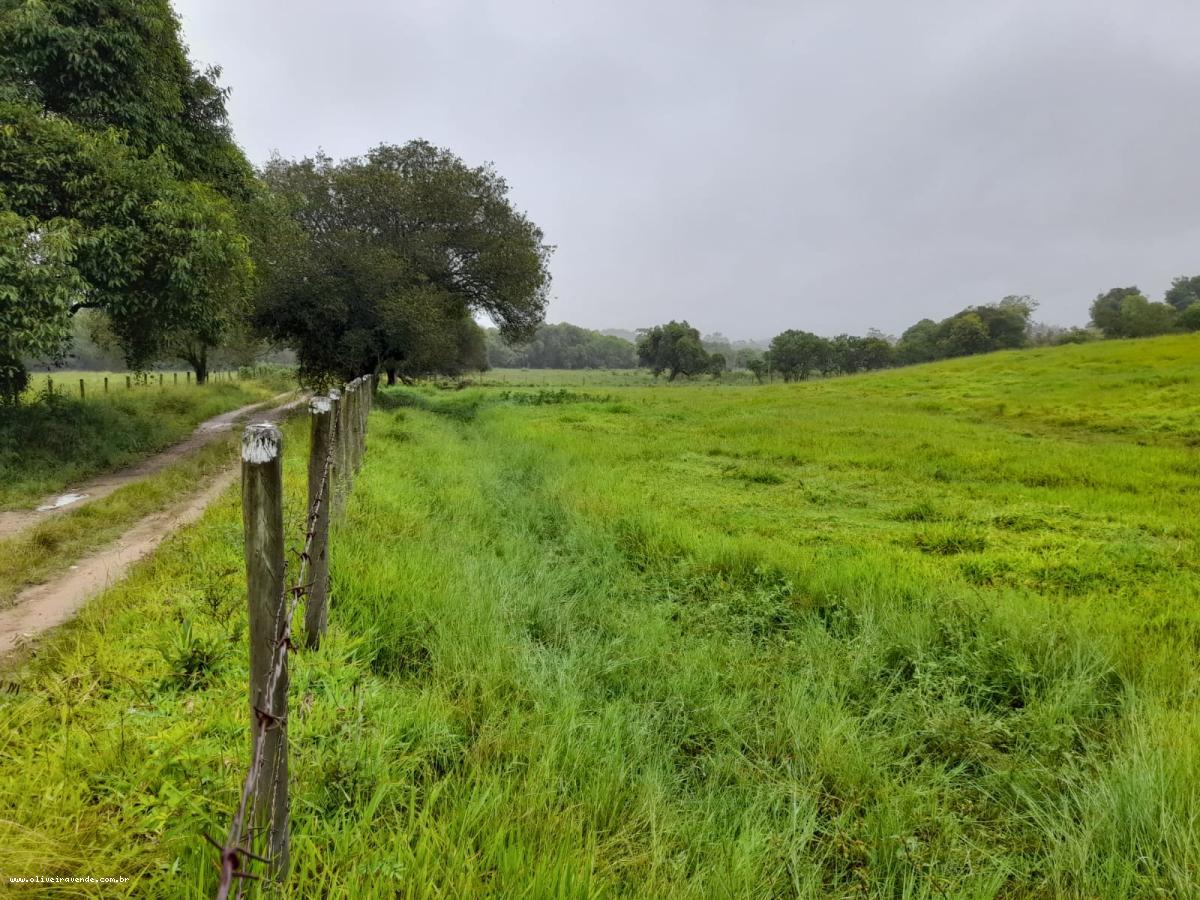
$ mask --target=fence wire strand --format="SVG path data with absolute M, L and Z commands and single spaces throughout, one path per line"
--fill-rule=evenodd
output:
M 265 689 L 254 701 L 254 739 L 250 766 L 244 780 L 239 803 L 224 844 L 220 844 L 206 833 L 205 839 L 220 851 L 218 900 L 227 900 L 236 884 L 235 898 L 242 898 L 247 882 L 262 880 L 262 876 L 248 872 L 250 862 L 259 862 L 270 866 L 273 861 L 268 855 L 256 854 L 253 849 L 259 831 L 265 831 L 268 836 L 274 832 L 277 793 L 279 789 L 280 757 L 284 741 L 276 741 L 268 821 L 264 828 L 245 827 L 247 814 L 257 807 L 262 786 L 260 782 L 268 733 L 277 728 L 287 734 L 287 716 L 272 708 L 276 689 L 286 670 L 289 651 L 293 650 L 292 630 L 296 611 L 311 587 L 306 581 L 318 519 L 330 488 L 331 474 L 339 441 L 343 438 L 339 416 L 333 416 L 331 436 L 318 491 L 307 513 L 304 547 L 299 555 L 299 570 L 291 587 L 285 587 L 279 599 L 275 622 L 283 621 L 272 653 L 272 663 Z M 342 391 L 342 402 L 346 402 L 349 391 Z

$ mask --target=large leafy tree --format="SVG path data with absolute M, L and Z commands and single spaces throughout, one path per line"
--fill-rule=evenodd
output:
M 975 311 L 968 311 L 955 316 L 948 320 L 940 339 L 940 347 L 944 357 L 953 357 L 971 355 L 985 352 L 992 349 L 988 327 L 981 316 Z
M 893 361 L 893 348 L 886 339 L 872 335 L 865 337 L 843 334 L 831 339 L 828 357 L 828 367 L 830 371 L 848 374 L 887 367 Z
M 1183 276 L 1173 279 L 1171 286 L 1165 293 L 1164 300 L 1181 313 L 1193 305 L 1200 304 L 1200 275 L 1187 277 Z
M 807 379 L 813 372 L 823 369 L 832 352 L 832 346 L 828 340 L 810 332 L 793 329 L 789 329 L 774 337 L 770 343 L 769 356 L 771 368 L 783 376 L 785 381 L 802 380 Z
M 194 71 L 179 40 L 177 23 L 166 0 L 0 0 L 0 245 L 0 329 L 8 337 L 0 347 L 0 368 L 18 382 L 26 356 L 58 359 L 70 335 L 70 315 L 81 309 L 97 309 L 107 315 L 129 365 L 139 367 L 187 342 L 215 343 L 236 315 L 248 292 L 252 268 L 235 203 L 248 202 L 253 193 L 252 171 L 229 135 L 222 92 L 211 75 Z
M 225 107 L 226 91 L 218 85 L 219 68 L 198 72 L 189 60 L 169 0 L 0 0 L 0 80 L 10 97 L 92 130 L 117 129 L 124 143 L 142 157 L 160 150 L 177 166 L 183 179 L 205 182 L 230 195 L 246 195 L 252 186 L 253 170 L 232 140 Z
M 1009 295 L 997 303 L 968 307 L 939 322 L 927 319 L 921 320 L 903 333 L 892 354 L 897 361 L 905 364 L 925 362 L 943 358 L 1024 347 L 1030 343 L 1031 317 L 1038 304 L 1028 296 Z M 882 355 L 882 346 L 876 350 Z
M 1092 324 L 1101 330 L 1106 338 L 1124 338 L 1143 337 L 1167 333 L 1176 329 L 1178 322 L 1178 308 L 1169 303 L 1150 301 L 1135 287 L 1113 289 L 1098 296 L 1091 306 Z
M 1128 297 L 1139 297 L 1143 296 L 1137 286 L 1113 288 L 1097 296 L 1090 307 L 1091 323 L 1109 338 L 1124 336 L 1121 321 L 1121 309 L 1123 301 Z
M 489 317 L 507 340 L 529 339 L 544 317 L 549 281 L 548 262 L 551 251 L 540 229 L 510 203 L 508 183 L 489 165 L 471 167 L 449 151 L 422 140 L 401 146 L 381 145 L 362 157 L 337 163 L 325 156 L 297 161 L 272 160 L 262 176 L 286 209 L 289 224 L 276 235 L 275 251 L 266 265 L 256 318 L 262 329 L 297 350 L 303 379 L 312 383 L 377 371 L 410 375 L 457 370 L 482 346 L 466 323 L 479 313 Z
M 903 364 L 913 364 L 933 361 L 939 357 L 938 335 L 939 331 L 938 323 L 926 317 L 911 326 L 903 332 L 895 348 L 898 361 Z
M 668 323 L 641 331 L 636 347 L 639 361 L 650 369 L 656 377 L 665 372 L 673 382 L 679 375 L 692 376 L 711 371 L 711 362 L 708 354 L 703 348 L 699 331 L 685 322 L 672 321 Z

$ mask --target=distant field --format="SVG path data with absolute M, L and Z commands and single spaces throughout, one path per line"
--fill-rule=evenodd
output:
M 80 381 L 83 381 L 84 398 L 100 399 L 106 396 L 116 397 L 128 392 L 156 389 L 195 387 L 193 372 L 181 369 L 140 374 L 112 371 L 81 371 L 65 370 L 31 373 L 30 384 L 25 396 L 26 401 L 45 394 L 50 390 L 65 397 L 80 398 Z M 211 374 L 211 382 L 237 381 L 236 374 L 225 370 Z
M 612 370 L 594 369 L 574 370 L 552 369 L 492 369 L 484 373 L 468 376 L 466 380 L 481 386 L 548 387 L 627 386 L 685 386 L 731 384 L 753 384 L 755 378 L 746 371 L 727 372 L 719 380 L 706 375 L 693 378 L 680 378 L 670 383 L 665 375 L 656 378 L 646 369 Z
M 187 383 L 184 373 L 161 373 L 152 374 L 148 383 L 126 386 L 126 373 L 60 371 L 35 374 L 23 407 L 11 409 L 0 407 L 0 509 L 24 506 L 80 480 L 131 464 L 185 437 L 202 421 L 248 404 L 267 399 L 293 386 L 286 380 L 233 380 L 225 374 L 203 386 Z M 79 380 L 84 379 L 84 397 L 80 399 Z M 108 393 L 104 389 L 104 378 L 109 378 Z M 158 375 L 163 374 L 163 385 L 158 384 Z
M 462 389 L 388 389 L 373 415 L 365 470 L 334 540 L 335 593 L 328 644 L 293 660 L 293 894 L 297 896 L 758 897 L 1193 897 L 1200 879 L 1200 439 L 1200 338 L 1190 336 L 1008 353 L 828 381 L 760 386 L 601 384 L 534 380 Z M 130 896 L 208 896 L 214 887 L 213 854 L 199 835 L 219 832 L 235 802 L 247 754 L 240 516 L 234 494 L 6 678 L 18 687 L 0 695 L 0 846 L 21 871 L 134 876 Z M 290 527 L 301 517 L 305 430 L 300 422 L 287 428 Z

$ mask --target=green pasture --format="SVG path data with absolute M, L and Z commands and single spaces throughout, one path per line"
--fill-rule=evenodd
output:
M 23 400 L 29 402 L 52 392 L 65 398 L 101 399 L 119 396 L 127 392 L 143 392 L 150 390 L 196 387 L 192 370 L 157 370 L 140 373 L 117 371 L 85 371 L 63 370 L 30 373 L 30 384 L 24 393 Z M 210 373 L 210 382 L 233 381 L 239 380 L 236 371 L 221 370 Z
M 291 897 L 1192 897 L 1200 880 L 1200 471 L 1199 340 L 1192 336 L 1007 353 L 860 376 L 789 385 L 504 383 L 486 387 L 386 389 L 373 412 L 366 463 L 344 517 L 335 524 L 330 638 L 318 653 L 297 653 L 292 662 L 293 822 Z M 201 835 L 223 836 L 249 755 L 240 509 L 236 490 L 43 645 L 35 659 L 9 663 L 0 695 L 0 873 L 126 875 L 128 896 L 209 896 L 215 887 L 214 854 Z M 289 529 L 301 534 L 306 430 L 301 421 L 286 426 Z
M 747 385 L 755 383 L 754 377 L 747 371 L 730 371 L 717 378 L 708 375 L 678 379 L 671 383 L 665 375 L 656 378 L 646 369 L 509 369 L 497 368 L 475 375 L 468 376 L 462 380 L 473 386 L 530 387 L 626 387 L 723 385 Z

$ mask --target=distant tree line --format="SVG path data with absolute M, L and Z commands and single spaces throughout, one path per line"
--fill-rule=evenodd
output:
M 736 349 L 720 335 L 703 337 L 688 323 L 674 321 L 641 331 L 637 346 L 639 361 L 656 375 L 666 374 L 669 379 L 706 375 L 717 377 L 730 368 L 749 371 L 760 381 L 776 375 L 787 381 L 852 373 L 1043 344 L 1080 343 L 1105 338 L 1142 337 L 1200 329 L 1200 276 L 1175 278 L 1162 303 L 1149 301 L 1136 287 L 1116 288 L 1098 296 L 1091 308 L 1091 328 L 1057 328 L 1038 325 L 1031 320 L 1038 303 L 1028 296 L 1010 295 L 995 303 L 968 307 L 942 320 L 923 319 L 904 331 L 898 340 L 874 331 L 863 337 L 844 334 L 829 338 L 793 328 L 776 335 L 765 352 L 745 345 Z
M 638 360 L 634 345 L 627 340 L 567 323 L 539 325 L 530 341 L 509 344 L 498 329 L 487 329 L 486 334 L 487 363 L 494 368 L 583 369 L 629 369 L 638 367 Z
M 1170 288 L 1166 291 L 1163 302 L 1152 302 L 1135 286 L 1114 288 L 1097 296 L 1090 308 L 1092 325 L 1107 338 L 1124 338 L 1145 337 L 1180 331 L 1200 331 L 1200 276 L 1185 276 L 1174 279 Z
M 865 336 L 842 334 L 830 339 L 804 330 L 789 329 L 775 336 L 765 351 L 749 346 L 734 347 L 729 343 L 700 338 L 699 332 L 688 323 L 674 321 L 642 331 L 637 345 L 638 359 L 656 375 L 666 374 L 669 379 L 705 374 L 717 377 L 731 368 L 749 371 L 760 381 L 776 375 L 787 381 L 803 380 L 817 374 L 825 376 L 854 373 L 919 362 L 1025 346 L 1030 342 L 1030 316 L 1037 305 L 1028 297 L 1009 296 L 995 304 L 969 307 L 942 321 L 923 320 L 905 331 L 898 341 L 874 330 Z M 718 346 L 727 352 L 712 351 Z
M 1029 345 L 1031 320 L 1036 304 L 1029 296 L 1009 296 L 994 304 L 968 307 L 939 322 L 925 318 L 906 330 L 894 347 L 894 363 L 909 364 L 1007 349 L 1017 349 Z

